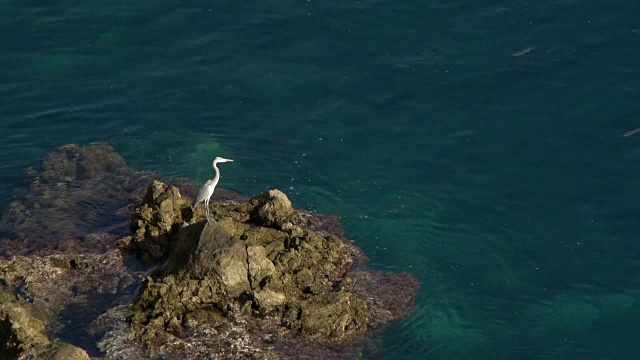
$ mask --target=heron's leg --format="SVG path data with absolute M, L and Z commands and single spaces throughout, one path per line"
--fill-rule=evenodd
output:
M 209 209 L 209 199 L 205 199 L 206 216 L 208 222 L 210 220 Z

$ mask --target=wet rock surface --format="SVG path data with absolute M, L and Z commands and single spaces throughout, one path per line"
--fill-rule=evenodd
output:
M 0 241 L 0 342 L 12 355 L 69 358 L 88 354 L 113 359 L 173 358 L 222 359 L 251 358 L 255 359 L 359 357 L 380 328 L 405 318 L 413 311 L 418 284 L 414 276 L 404 273 L 380 273 L 366 268 L 366 256 L 345 237 L 337 218 L 294 209 L 286 194 L 274 189 L 250 199 L 217 188 L 211 202 L 212 221 L 206 222 L 203 205 L 191 208 L 191 199 L 181 193 L 196 194 L 197 185 L 185 179 L 168 182 L 153 174 L 130 169 L 109 144 L 97 143 L 86 146 L 67 145 L 49 154 L 39 169 L 28 169 L 24 188 L 18 189 L 0 224 L 0 230 L 7 236 Z M 15 329 L 33 329 L 28 334 L 13 331 L 10 322 L 20 318 L 27 324 Z

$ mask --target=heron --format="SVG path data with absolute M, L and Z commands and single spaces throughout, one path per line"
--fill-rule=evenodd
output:
M 199 191 L 197 195 L 194 199 L 192 206 L 194 209 L 199 203 L 204 201 L 204 204 L 206 213 L 207 221 L 210 221 L 209 208 L 209 201 L 220 178 L 220 172 L 217 166 L 218 163 L 227 162 L 232 162 L 233 160 L 220 157 L 216 157 L 213 161 L 212 165 L 215 170 L 215 175 L 214 179 L 207 181 L 202 187 Z

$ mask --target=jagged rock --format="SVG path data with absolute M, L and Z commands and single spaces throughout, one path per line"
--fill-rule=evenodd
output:
M 353 294 L 346 292 L 342 292 L 336 295 L 329 295 L 319 296 L 318 299 L 308 299 L 302 302 L 300 306 L 300 318 L 299 325 L 302 332 L 310 335 L 339 341 L 349 336 L 349 332 L 363 333 L 366 331 L 371 315 L 367 303 Z
M 247 250 L 243 242 L 236 238 L 232 237 L 223 230 L 219 225 L 214 222 L 210 222 L 205 225 L 200 237 L 195 251 L 187 264 L 186 270 L 196 279 L 204 279 L 208 277 L 215 276 L 220 282 L 227 296 L 234 299 L 244 292 L 250 290 L 250 285 L 248 277 L 248 269 Z
M 273 263 L 266 255 L 265 247 L 253 245 L 254 246 L 247 246 L 249 278 L 252 289 L 259 289 L 263 287 L 265 282 L 277 272 Z
M 145 263 L 149 263 L 165 259 L 171 246 L 170 239 L 174 225 L 179 224 L 183 221 L 183 213 L 189 205 L 188 201 L 182 197 L 179 191 L 176 187 L 157 181 L 153 181 L 147 188 L 147 193 L 143 200 L 137 208 L 136 212 L 132 215 L 131 226 L 135 232 L 132 240 L 139 256 Z
M 80 348 L 70 344 L 58 341 L 54 341 L 47 345 L 34 347 L 27 350 L 20 354 L 17 360 L 90 360 L 90 358 L 86 351 Z
M 287 299 L 283 292 L 277 292 L 270 289 L 265 289 L 253 292 L 253 299 L 255 300 L 258 307 L 267 311 L 271 311 L 275 310 L 285 304 Z
M 89 355 L 82 349 L 67 343 L 61 343 L 53 352 L 49 358 L 52 360 L 90 360 Z
M 70 316 L 77 319 L 98 315 L 109 307 L 122 296 L 129 296 L 138 287 L 138 281 L 130 271 L 125 268 L 123 254 L 119 251 L 115 250 L 101 255 L 89 255 L 85 256 L 56 254 L 44 257 L 29 257 L 17 256 L 9 260 L 0 260 L 0 283 L 16 286 L 21 297 L 30 303 L 32 314 L 47 324 L 50 330 L 56 322 L 63 318 Z M 110 300 L 104 299 L 104 293 L 112 296 Z M 116 297 L 110 294 L 125 293 Z

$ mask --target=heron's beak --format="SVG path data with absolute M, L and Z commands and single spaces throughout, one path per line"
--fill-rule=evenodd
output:
M 222 161 L 225 162 L 233 162 L 233 160 L 229 159 L 224 159 L 223 157 Z

